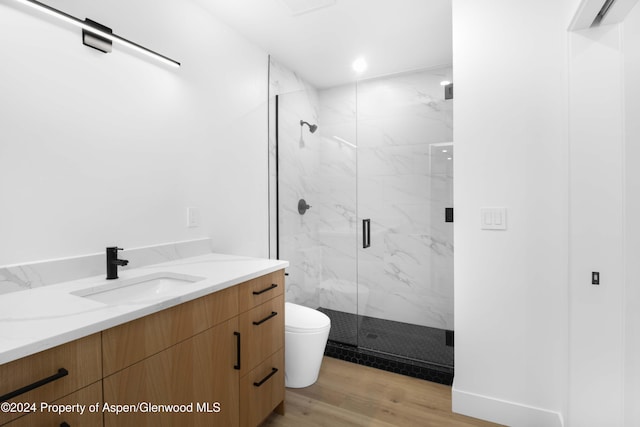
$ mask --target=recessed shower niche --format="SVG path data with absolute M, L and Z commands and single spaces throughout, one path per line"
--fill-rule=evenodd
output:
M 392 75 L 331 88 L 315 88 L 273 59 L 270 63 L 270 132 L 271 256 L 290 261 L 286 283 L 286 300 L 317 309 L 330 316 L 332 325 L 326 354 L 360 363 L 443 383 L 451 383 L 453 375 L 453 226 L 451 219 L 453 181 L 453 100 L 446 100 L 442 80 L 451 80 L 451 68 L 432 69 Z M 312 208 L 300 210 L 301 199 Z

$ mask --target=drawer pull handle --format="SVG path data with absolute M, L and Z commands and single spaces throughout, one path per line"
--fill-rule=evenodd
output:
M 278 285 L 276 284 L 272 284 L 271 286 L 259 291 L 253 291 L 253 295 L 259 295 L 266 292 L 271 290 L 277 288 Z
M 271 311 L 273 312 L 272 313 L 263 319 L 259 321 L 254 321 L 253 324 L 254 325 L 258 326 L 272 318 L 276 316 L 279 313 Z
M 278 372 L 278 369 L 276 368 L 272 368 L 272 371 L 264 378 L 260 381 L 259 382 L 255 382 L 252 384 L 256 387 L 260 387 L 262 385 L 271 378 L 274 374 Z
M 62 422 L 60 425 L 60 427 L 72 427 L 66 422 Z
M 237 362 L 235 366 L 234 364 L 234 369 L 236 370 L 240 370 L 241 368 L 241 336 L 240 332 L 234 332 L 235 337 L 236 335 L 237 353 Z
M 68 371 L 64 368 L 60 368 L 57 373 L 49 377 L 42 379 L 31 384 L 4 395 L 0 397 L 0 402 L 4 402 L 9 400 L 15 397 L 47 384 L 68 375 Z

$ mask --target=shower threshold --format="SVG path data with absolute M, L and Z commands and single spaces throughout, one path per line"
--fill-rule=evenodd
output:
M 454 370 L 453 363 L 453 333 L 450 331 L 337 311 L 321 307 L 317 309 L 331 318 L 331 329 L 325 355 L 351 362 L 442 384 L 451 385 L 453 381 Z

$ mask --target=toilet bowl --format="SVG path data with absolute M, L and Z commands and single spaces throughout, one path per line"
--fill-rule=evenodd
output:
M 325 314 L 310 308 L 287 302 L 285 306 L 285 386 L 291 388 L 301 388 L 309 386 L 316 382 L 319 373 L 330 328 L 330 319 Z

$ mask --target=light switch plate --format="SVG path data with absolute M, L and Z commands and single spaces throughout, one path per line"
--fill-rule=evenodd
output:
M 484 207 L 480 209 L 480 217 L 481 229 L 486 230 L 507 230 L 506 212 L 506 208 L 502 207 Z
M 187 227 L 190 228 L 199 227 L 200 225 L 200 216 L 199 209 L 195 207 L 187 207 Z

